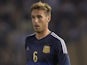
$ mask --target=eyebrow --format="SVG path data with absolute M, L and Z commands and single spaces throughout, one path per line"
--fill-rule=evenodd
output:
M 40 17 L 42 15 L 37 15 L 35 16 Z M 31 15 L 31 17 L 36 17 L 33 15 Z

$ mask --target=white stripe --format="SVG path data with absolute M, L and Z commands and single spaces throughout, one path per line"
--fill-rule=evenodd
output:
M 27 37 L 35 35 L 35 33 L 33 33 L 31 34 L 25 36 Z
M 64 40 L 57 35 L 53 32 L 52 31 L 51 35 L 59 40 L 60 40 L 62 47 L 63 53 L 66 54 L 67 54 L 67 48 L 65 43 Z

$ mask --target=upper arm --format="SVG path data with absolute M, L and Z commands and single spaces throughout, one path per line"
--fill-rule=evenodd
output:
M 28 37 L 26 37 L 25 42 L 25 50 L 27 46 Z
M 58 44 L 56 45 L 56 49 L 58 62 L 59 65 L 70 65 L 70 61 L 69 57 L 66 46 L 64 40 L 58 41 Z

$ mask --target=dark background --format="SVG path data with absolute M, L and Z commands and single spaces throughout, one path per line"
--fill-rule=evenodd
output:
M 49 25 L 49 28 L 65 40 L 70 57 L 71 63 L 71 65 L 87 65 L 87 33 L 87 0 L 42 0 L 42 2 L 45 2 L 49 4 L 52 8 L 52 19 Z M 32 26 L 30 12 L 30 8 L 32 4 L 39 1 L 40 0 L 0 0 L 0 65 L 25 65 L 25 61 L 24 48 L 24 41 L 26 36 L 34 32 Z

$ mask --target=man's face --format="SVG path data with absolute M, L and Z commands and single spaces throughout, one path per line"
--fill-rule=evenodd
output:
M 35 32 L 41 33 L 42 32 L 46 30 L 47 28 L 48 30 L 48 24 L 50 20 L 50 16 L 48 15 L 47 14 L 45 10 L 38 10 L 36 9 L 32 11 L 31 14 L 32 21 Z

